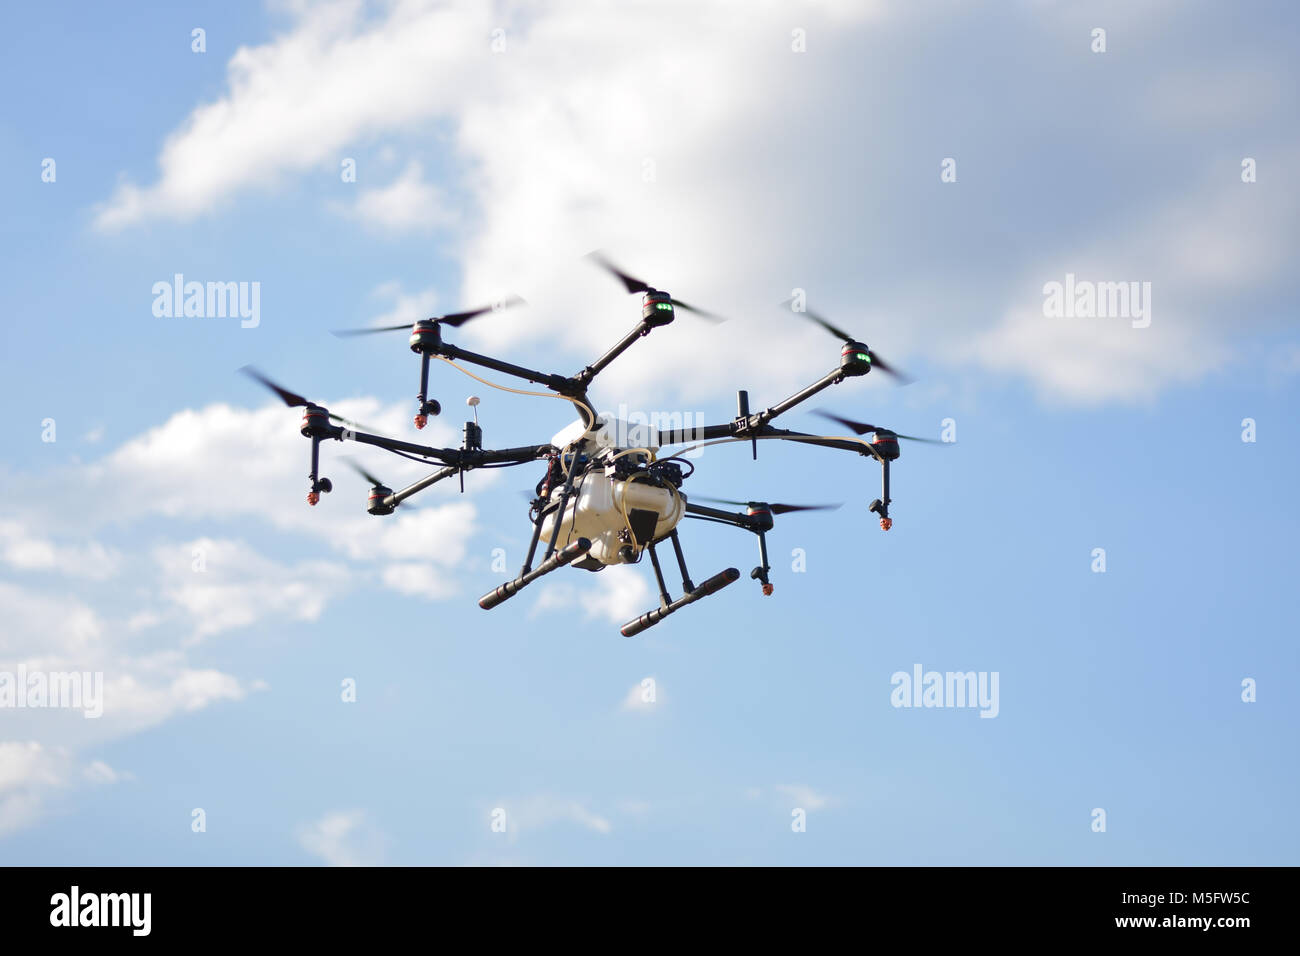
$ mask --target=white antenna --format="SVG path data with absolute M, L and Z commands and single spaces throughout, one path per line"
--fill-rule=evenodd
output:
M 466 399 L 466 404 L 472 408 L 474 413 L 474 420 L 476 425 L 478 424 L 477 413 L 477 407 L 480 403 L 480 397 L 472 395 Z

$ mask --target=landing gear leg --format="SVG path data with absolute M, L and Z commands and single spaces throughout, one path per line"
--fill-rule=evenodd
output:
M 332 492 L 332 482 L 327 478 L 318 478 L 319 464 L 319 449 L 320 437 L 313 435 L 311 450 L 311 469 L 309 477 L 311 484 L 310 490 L 307 496 L 308 505 L 314 506 L 319 502 L 321 494 Z
M 751 570 L 751 578 L 758 580 L 761 584 L 762 593 L 766 596 L 770 596 L 775 589 L 769 580 L 768 575 L 770 568 L 764 532 L 760 530 L 755 532 L 757 536 L 759 545 L 760 565 Z
M 697 587 L 688 587 L 690 581 L 680 544 L 674 531 L 671 536 L 682 573 L 685 593 L 673 602 L 668 595 L 658 560 L 652 546 L 648 546 L 660 591 L 661 606 L 625 624 L 620 630 L 624 636 L 631 637 L 652 626 L 682 607 L 715 593 L 739 578 L 739 571 L 734 568 L 728 568 L 708 579 Z
M 879 514 L 881 530 L 888 531 L 893 526 L 888 514 L 888 508 L 890 501 L 890 461 L 887 459 L 882 461 L 882 498 L 874 499 L 868 508 L 871 512 Z

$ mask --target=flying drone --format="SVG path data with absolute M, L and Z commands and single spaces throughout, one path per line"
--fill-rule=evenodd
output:
M 628 274 L 597 253 L 589 257 L 621 282 L 629 294 L 642 294 L 641 320 L 596 361 L 570 376 L 543 372 L 470 351 L 444 340 L 443 332 L 493 312 L 523 303 L 516 296 L 484 307 L 393 326 L 335 331 L 339 337 L 409 330 L 409 348 L 420 357 L 420 386 L 414 423 L 418 430 L 441 411 L 440 403 L 428 397 L 430 361 L 440 359 L 485 384 L 521 394 L 563 398 L 572 403 L 580 417 L 545 443 L 500 449 L 485 448 L 474 397 L 474 420 L 465 422 L 460 448 L 435 448 L 371 433 L 246 366 L 243 370 L 291 406 L 304 408 L 300 433 L 311 440 L 308 504 L 315 505 L 334 485 L 319 473 L 319 452 L 322 441 L 353 441 L 441 467 L 397 492 L 357 465 L 353 466 L 371 486 L 366 509 L 370 515 L 389 516 L 414 495 L 445 479 L 457 477 L 463 491 L 466 472 L 544 462 L 546 469 L 530 500 L 531 540 L 520 574 L 485 594 L 478 602 L 485 611 L 495 608 L 544 575 L 567 565 L 595 572 L 614 565 L 637 564 L 648 554 L 659 590 L 660 605 L 624 625 L 620 633 L 631 638 L 684 607 L 717 592 L 740 578 L 737 568 L 728 568 L 695 585 L 688 570 L 677 526 L 686 517 L 745 529 L 757 537 L 759 563 L 750 573 L 765 595 L 773 594 L 766 538 L 776 517 L 790 513 L 839 507 L 730 500 L 687 495 L 681 488 L 696 468 L 682 453 L 694 448 L 726 442 L 749 442 L 756 460 L 758 440 L 785 440 L 852 452 L 875 459 L 881 466 L 881 495 L 868 505 L 885 531 L 890 530 L 890 465 L 900 457 L 899 440 L 930 441 L 817 410 L 853 434 L 838 437 L 773 428 L 772 420 L 835 384 L 879 370 L 905 383 L 909 379 L 863 343 L 811 311 L 797 312 L 842 341 L 838 364 L 814 383 L 770 407 L 752 412 L 747 391 L 737 392 L 737 415 L 729 422 L 668 431 L 594 412 L 587 391 L 596 377 L 643 336 L 673 322 L 679 309 L 713 322 L 722 320 Z M 669 543 L 681 574 L 681 596 L 670 597 L 657 547 Z M 484 379 L 457 363 L 467 363 L 544 387 L 545 392 L 514 389 Z M 688 446 L 666 457 L 659 452 L 676 444 Z M 711 507 L 702 500 L 742 510 Z

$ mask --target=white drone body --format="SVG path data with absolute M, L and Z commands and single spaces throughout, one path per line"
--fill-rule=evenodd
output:
M 571 449 L 574 455 L 607 462 L 605 469 L 592 469 L 579 478 L 563 514 L 559 516 L 560 530 L 556 545 L 559 549 L 583 537 L 593 543 L 585 559 L 574 563 L 575 567 L 596 571 L 606 566 L 635 562 L 647 544 L 670 533 L 685 515 L 685 500 L 678 492 L 631 478 L 620 478 L 614 473 L 616 458 L 645 461 L 659 447 L 650 443 L 658 436 L 649 426 L 601 415 L 589 430 L 581 420 L 572 423 L 552 438 L 554 447 Z M 541 540 L 549 541 L 558 516 L 553 512 L 542 519 Z M 550 501 L 559 498 L 560 487 L 551 488 Z

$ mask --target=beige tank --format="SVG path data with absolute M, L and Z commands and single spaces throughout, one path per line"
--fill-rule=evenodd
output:
M 629 517 L 633 510 L 651 511 L 658 516 L 652 541 L 672 531 L 685 514 L 683 498 L 668 489 L 655 487 L 643 480 L 628 481 L 607 476 L 597 472 L 586 475 L 575 490 L 575 494 L 566 507 L 557 544 L 561 548 L 582 536 L 593 542 L 588 556 L 605 565 L 625 563 L 619 550 L 631 544 L 638 556 L 648 540 L 632 541 L 624 509 Z M 555 518 L 553 513 L 544 519 L 540 539 L 543 546 L 550 541 Z M 552 501 L 559 497 L 559 489 L 551 492 Z

